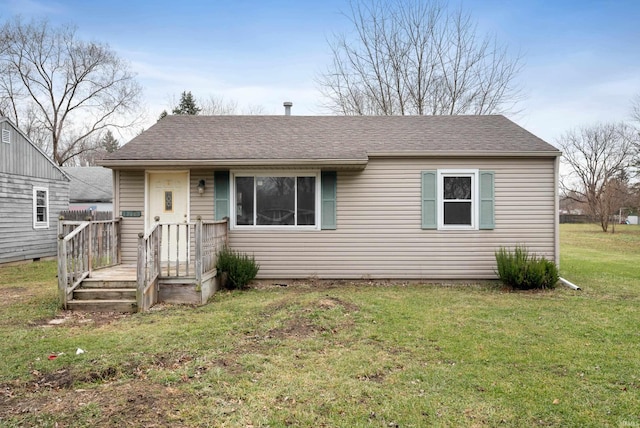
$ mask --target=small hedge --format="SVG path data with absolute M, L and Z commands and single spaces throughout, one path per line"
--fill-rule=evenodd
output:
M 226 246 L 218 253 L 218 258 L 216 266 L 219 272 L 223 273 L 223 277 L 227 276 L 223 286 L 229 289 L 243 289 L 256 277 L 259 270 L 259 265 L 252 256 L 232 250 Z
M 517 246 L 512 252 L 502 247 L 495 254 L 497 265 L 497 273 L 500 280 L 506 285 L 516 289 L 526 290 L 529 289 L 541 289 L 554 288 L 559 279 L 559 274 L 555 263 L 548 260 L 543 257 L 538 257 L 535 255 L 530 255 L 525 247 Z

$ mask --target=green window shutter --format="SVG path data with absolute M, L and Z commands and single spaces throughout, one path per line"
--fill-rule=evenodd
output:
M 221 220 L 225 217 L 230 217 L 230 188 L 229 171 L 215 171 L 214 176 L 214 200 L 215 220 Z
M 321 229 L 337 229 L 337 217 L 336 213 L 337 205 L 336 201 L 337 197 L 337 173 L 334 171 L 323 171 L 321 174 Z
M 437 229 L 437 173 L 434 169 L 433 171 L 422 171 L 422 229 Z
M 495 202 L 494 191 L 494 171 L 479 171 L 480 180 L 479 185 L 480 190 L 479 201 L 480 201 L 479 210 L 480 219 L 479 229 L 495 229 L 495 217 L 494 206 Z

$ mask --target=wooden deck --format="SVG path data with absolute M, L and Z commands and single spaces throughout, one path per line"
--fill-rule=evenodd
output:
M 115 266 L 97 269 L 92 271 L 90 277 L 91 279 L 109 281 L 137 281 L 137 266 L 134 264 L 121 264 Z M 190 264 L 188 271 L 190 275 L 186 275 L 187 271 L 187 267 L 185 263 L 180 263 L 176 271 L 176 263 L 172 262 L 168 267 L 166 262 L 161 264 L 160 276 L 164 278 L 174 278 L 178 277 L 191 278 L 195 278 L 195 268 L 193 263 Z
M 93 270 L 90 276 L 90 278 L 97 280 L 112 281 L 137 281 L 137 266 L 134 264 L 121 264 L 115 266 Z
M 132 312 L 145 311 L 159 301 L 173 303 L 204 304 L 219 286 L 216 267 L 217 254 L 227 241 L 227 221 L 204 222 L 199 216 L 194 223 L 161 223 L 157 220 L 149 232 L 138 235 L 138 252 L 137 263 L 121 264 L 121 219 L 94 221 L 63 221 L 59 223 L 58 248 L 58 289 L 62 308 L 76 310 Z M 176 228 L 175 240 L 179 236 L 187 240 L 181 253 L 179 242 L 174 243 L 177 253 L 163 260 L 163 242 L 169 243 L 172 228 Z M 185 229 L 184 233 L 177 233 L 180 228 Z M 190 236 L 195 236 L 195 241 L 189 241 Z M 167 240 L 161 239 L 164 231 Z M 182 261 L 168 260 L 173 257 Z

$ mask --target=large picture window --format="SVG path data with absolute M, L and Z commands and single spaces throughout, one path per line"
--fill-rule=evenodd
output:
M 285 226 L 296 227 L 317 228 L 318 224 L 317 208 L 319 191 L 317 174 L 251 174 L 235 173 L 234 180 L 235 213 L 231 213 L 235 219 L 235 227 L 251 226 L 270 227 Z
M 49 210 L 48 189 L 40 187 L 33 187 L 33 228 L 48 228 L 49 224 Z

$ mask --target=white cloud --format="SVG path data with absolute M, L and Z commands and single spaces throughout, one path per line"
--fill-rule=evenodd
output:
M 47 1 L 25 0 L 8 0 L 3 2 L 0 2 L 0 4 L 5 3 L 4 7 L 13 14 L 25 16 L 35 15 L 58 14 L 62 14 L 64 10 L 63 6 L 56 2 Z

